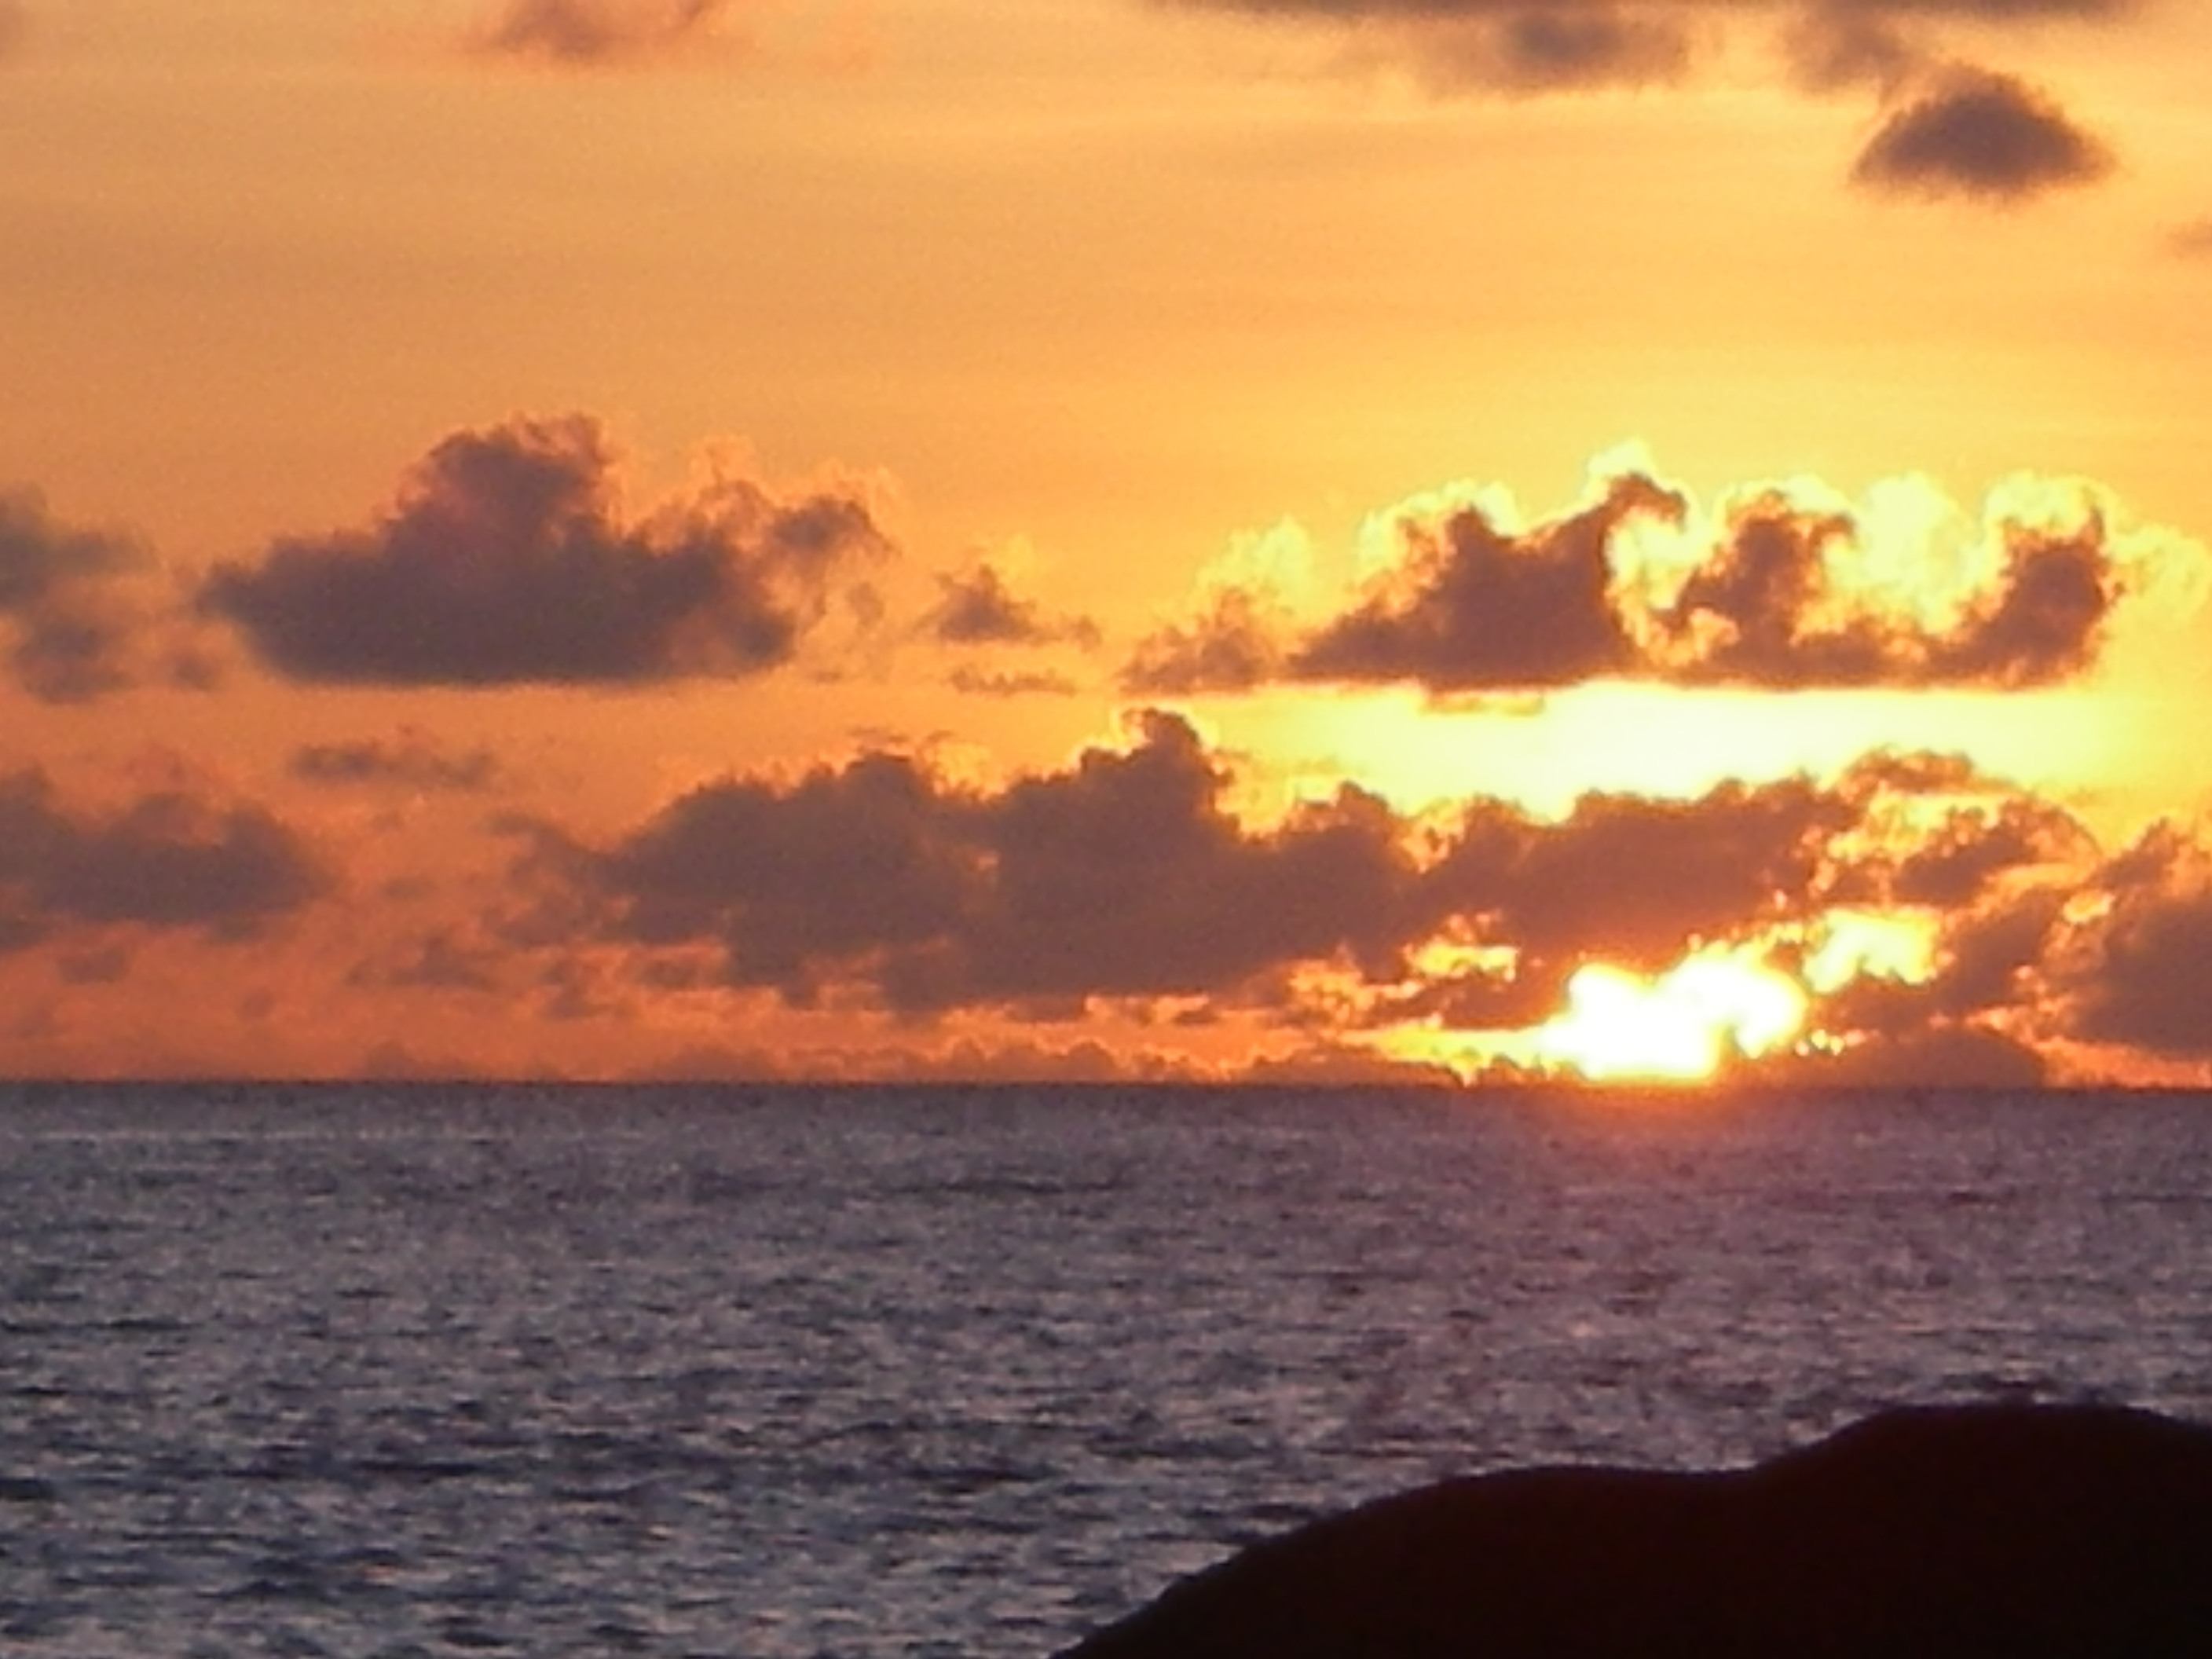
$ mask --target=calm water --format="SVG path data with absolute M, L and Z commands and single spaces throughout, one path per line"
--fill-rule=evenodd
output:
M 1444 1474 L 1534 1460 L 1731 1463 L 1798 1442 L 1884 1402 L 2010 1395 L 2121 1399 L 2212 1419 L 2212 1099 L 1787 1101 L 1690 1111 L 1378 1095 L 444 1090 L 0 1091 L 0 1648 L 32 1656 L 563 1654 L 1042 1656 L 1236 1544 L 1320 1510 Z

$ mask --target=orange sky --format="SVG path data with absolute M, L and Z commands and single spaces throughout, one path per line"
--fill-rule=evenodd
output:
M 201 14 L 152 0 L 0 0 L 0 1074 L 1325 1074 L 1542 1063 L 1632 1073 L 1741 1066 L 1784 1076 L 2203 1079 L 2212 1055 L 2207 617 L 2212 477 L 2196 447 L 2212 406 L 2212 123 L 2197 85 L 2212 14 L 2178 0 L 244 0 Z

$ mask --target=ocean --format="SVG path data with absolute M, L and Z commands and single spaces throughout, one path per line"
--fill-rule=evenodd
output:
M 1444 1475 L 1531 1462 L 1733 1465 L 1801 1443 L 1887 1403 L 2007 1398 L 2122 1401 L 2212 1421 L 2212 1098 L 2170 1094 L 1760 1098 L 1197 1089 L 0 1085 L 0 1649 L 70 1659 L 480 1654 L 1040 1659 L 1240 1544 L 1347 1504 Z

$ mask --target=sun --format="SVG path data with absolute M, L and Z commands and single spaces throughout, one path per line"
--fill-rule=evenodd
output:
M 1593 1080 L 1656 1080 L 1692 1082 L 1713 1077 L 1730 1056 L 1768 1054 L 1792 1041 L 1803 1025 L 1809 1001 L 1804 988 L 1756 957 L 1722 947 L 1698 951 L 1654 979 L 1604 963 L 1585 964 L 1568 981 L 1566 1009 L 1535 1032 L 1535 1053 L 1546 1065 L 1571 1069 Z

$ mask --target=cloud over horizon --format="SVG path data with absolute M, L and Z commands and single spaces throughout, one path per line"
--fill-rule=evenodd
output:
M 298 681 L 392 685 L 613 684 L 759 673 L 786 665 L 838 599 L 860 598 L 858 573 L 890 551 L 860 491 L 839 485 L 784 496 L 745 477 L 727 473 L 638 519 L 623 513 L 609 441 L 594 421 L 575 416 L 458 433 L 441 441 L 409 474 L 393 506 L 368 528 L 273 542 L 257 562 L 219 566 L 200 592 L 201 606 L 235 625 L 266 665 Z
M 1154 1019 L 1253 1013 L 1283 1028 L 1370 1032 L 1411 1022 L 1499 1035 L 1548 1019 L 1585 963 L 1652 975 L 1716 945 L 1756 951 L 1806 981 L 1815 1028 L 1864 1072 L 1905 1053 L 2017 1069 L 2035 1036 L 2212 1055 L 2212 1012 L 2171 990 L 2179 971 L 2212 960 L 2212 854 L 2179 831 L 2109 859 L 2065 809 L 1943 757 L 1875 752 L 1832 778 L 1727 783 L 1686 799 L 1591 793 L 1557 819 L 1480 796 L 1415 817 L 1351 785 L 1258 824 L 1228 810 L 1234 771 L 1182 716 L 1158 709 L 1134 717 L 1126 749 L 1089 748 L 1066 768 L 985 787 L 953 782 L 908 755 L 875 750 L 795 778 L 733 777 L 679 795 L 629 832 L 596 845 L 556 836 L 528 861 L 529 880 L 562 921 L 541 934 L 633 951 L 636 975 L 680 961 L 732 993 L 767 993 L 789 1006 L 884 1012 L 910 1020 L 989 1010 L 1037 1021 L 1073 1021 L 1102 1007 L 1152 1008 Z M 1830 934 L 1863 914 L 1928 935 L 1926 968 L 1813 971 Z
M 1270 832 L 1247 831 L 1222 803 L 1228 775 L 1177 716 L 1144 714 L 1130 750 L 1088 750 L 1071 771 L 1019 780 L 994 795 L 950 785 L 907 756 L 874 752 L 784 787 L 747 778 L 706 787 L 677 800 L 623 842 L 584 855 L 580 884 L 611 904 L 603 922 L 615 935 L 645 943 L 711 943 L 722 951 L 727 980 L 808 1002 L 838 979 L 864 983 L 888 1006 L 918 1012 L 968 1004 L 1031 1006 L 1097 997 L 1201 995 L 1229 991 L 1283 961 L 1389 950 L 1401 885 L 1412 870 L 1386 808 L 1357 792 L 1304 810 Z

